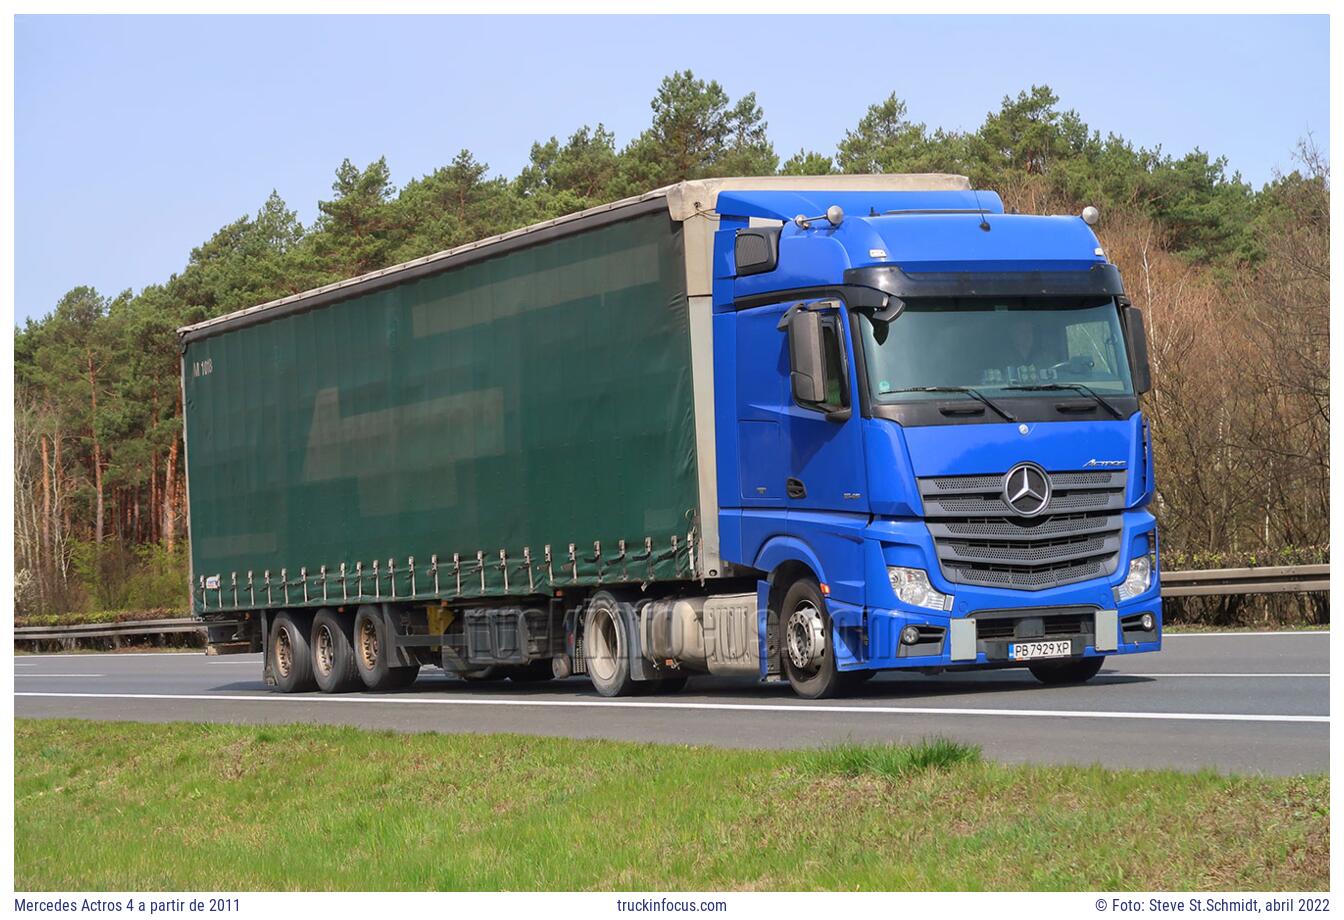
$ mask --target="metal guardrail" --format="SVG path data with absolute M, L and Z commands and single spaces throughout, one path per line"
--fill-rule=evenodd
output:
M 1250 594 L 1322 592 L 1329 591 L 1329 564 L 1313 565 L 1177 571 L 1162 573 L 1162 597 L 1176 597 Z M 46 641 L 190 633 L 206 634 L 207 625 L 197 618 L 179 618 L 43 627 L 24 627 L 14 629 L 15 641 Z M 222 627 L 236 625 L 236 621 L 212 621 L 209 625 Z
M 205 635 L 208 625 L 197 618 L 177 618 L 100 623 L 79 624 L 63 626 L 21 627 L 14 630 L 15 641 L 56 641 L 74 639 L 125 637 L 190 633 Z M 230 626 L 237 621 L 212 621 L 209 625 Z
M 1199 570 L 1168 572 L 1162 573 L 1161 594 L 1165 597 L 1284 593 L 1329 592 L 1329 564 L 1314 565 L 1253 567 L 1249 568 Z

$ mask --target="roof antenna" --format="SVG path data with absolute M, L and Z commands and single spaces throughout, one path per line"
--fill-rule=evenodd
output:
M 985 216 L 985 211 L 981 205 L 978 196 L 978 190 L 972 189 L 976 204 L 977 209 L 980 213 L 981 219 L 979 226 L 980 229 L 987 232 L 992 229 Z

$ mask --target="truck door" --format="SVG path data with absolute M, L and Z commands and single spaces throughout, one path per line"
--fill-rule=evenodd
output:
M 837 300 L 791 303 L 782 323 L 786 328 L 780 336 L 792 377 L 782 433 L 786 473 L 785 494 L 791 522 L 788 530 L 794 533 L 793 514 L 800 511 L 867 514 L 869 506 L 865 488 L 866 478 L 856 385 L 845 310 Z M 797 380 L 802 373 L 805 377 L 820 377 L 819 385 Z M 794 322 L 795 314 L 812 313 L 805 323 Z

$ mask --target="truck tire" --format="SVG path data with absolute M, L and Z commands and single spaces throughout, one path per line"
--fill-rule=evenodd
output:
M 376 607 L 366 605 L 359 608 L 355 619 L 352 639 L 357 670 L 366 687 L 371 690 L 380 691 L 400 689 L 412 683 L 418 675 L 419 666 L 393 667 L 390 662 L 393 653 L 391 637 L 387 633 L 388 627 L 380 610 Z
M 288 693 L 305 692 L 316 689 L 312 668 L 307 617 L 298 612 L 282 611 L 275 618 L 271 625 L 268 637 L 268 662 L 277 690 Z
M 620 602 L 608 592 L 602 591 L 592 596 L 584 612 L 583 652 L 587 660 L 587 670 L 594 687 L 602 696 L 611 697 L 628 695 L 634 691 L 636 684 L 630 671 L 630 655 L 631 639 L 628 633 L 629 617 Z
M 1098 674 L 1106 656 L 1094 656 L 1064 661 L 1045 661 L 1029 664 L 1028 667 L 1033 676 L 1046 685 L 1060 685 L 1086 682 Z
M 312 652 L 312 669 L 317 685 L 323 692 L 334 693 L 348 692 L 359 688 L 362 684 L 355 660 L 352 642 L 352 623 L 343 621 L 332 609 L 323 608 L 315 615 L 310 643 Z
M 795 693 L 803 698 L 818 699 L 839 696 L 847 687 L 844 677 L 836 668 L 832 649 L 833 641 L 831 623 L 819 585 L 814 579 L 804 578 L 795 582 L 785 594 L 780 613 L 783 670 Z

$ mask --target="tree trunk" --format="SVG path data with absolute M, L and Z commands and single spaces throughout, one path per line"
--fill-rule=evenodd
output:
M 147 519 L 148 541 L 152 543 L 158 543 L 160 539 L 159 490 L 159 484 L 158 480 L 159 470 L 157 450 L 151 453 L 151 467 L 147 500 Z
M 90 352 L 87 356 L 87 370 L 90 387 L 91 407 L 90 432 L 92 443 L 94 480 L 96 497 L 95 528 L 95 544 L 102 545 L 104 533 L 104 501 L 101 448 L 97 433 L 97 401 L 96 372 L 93 357 Z
M 180 440 L 180 436 L 175 436 L 171 444 L 165 468 L 165 483 L 163 491 L 163 520 L 162 527 L 163 539 L 166 550 L 171 554 L 174 550 L 175 542 L 175 516 L 174 509 L 176 469 Z
M 50 559 L 51 533 L 50 525 L 51 511 L 51 494 L 49 444 L 47 435 L 43 434 L 40 438 L 42 471 L 42 504 L 43 510 L 41 528 L 41 543 L 39 549 L 38 557 L 41 562 L 46 562 Z

